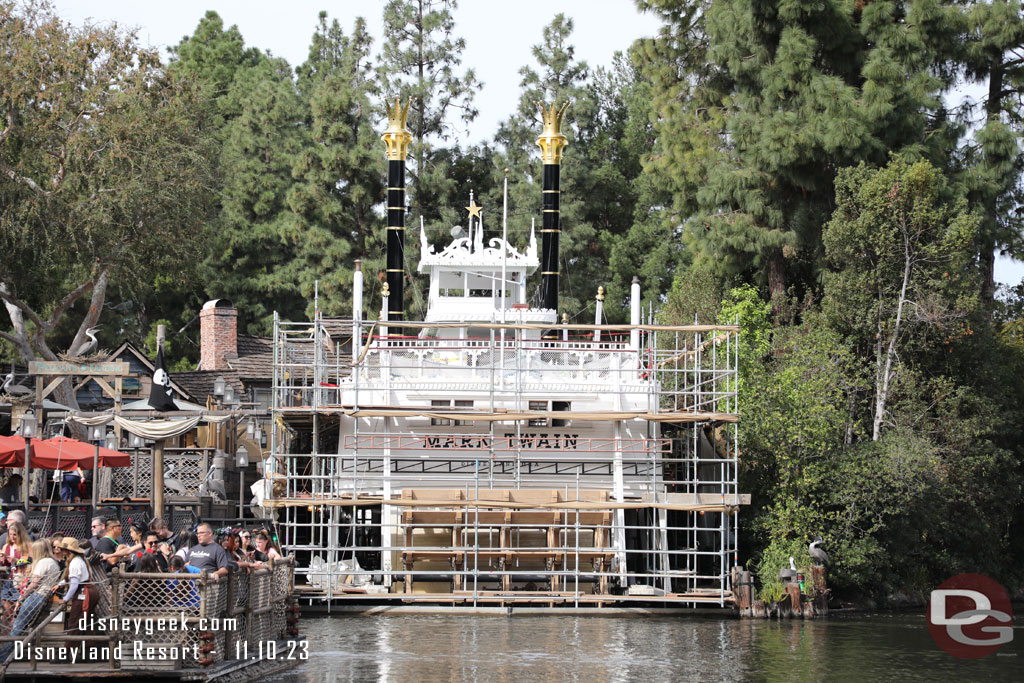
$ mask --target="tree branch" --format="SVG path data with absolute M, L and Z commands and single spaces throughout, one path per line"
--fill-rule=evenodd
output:
M 45 324 L 45 332 L 47 333 L 54 329 L 67 309 L 95 284 L 95 279 L 90 278 L 89 280 L 67 294 L 59 301 Z
M 0 297 L 8 304 L 15 307 L 28 316 L 30 320 L 40 328 L 44 326 L 43 322 L 31 307 L 30 307 L 11 292 L 7 283 L 0 281 Z
M 15 305 L 5 300 L 4 302 L 10 318 L 15 335 L 3 333 L 3 338 L 7 339 L 13 343 L 22 355 L 23 359 L 28 360 L 34 359 L 35 355 L 28 340 L 28 337 L 23 315 L 23 311 Z M 9 294 L 8 284 L 0 281 L 0 294 Z
M 25 185 L 34 191 L 46 197 L 50 197 L 53 192 L 44 190 L 32 179 L 18 174 L 11 168 L 4 164 L 0 163 L 0 172 L 14 182 Z
M 109 279 L 109 267 L 104 266 L 95 281 L 90 302 L 89 310 L 83 319 L 78 331 L 68 351 L 77 347 L 85 340 L 85 330 L 96 325 L 101 314 L 105 297 L 105 292 Z
M 0 131 L 0 145 L 8 137 L 13 127 L 13 115 L 12 111 L 8 111 L 6 115 L 6 125 L 2 131 Z

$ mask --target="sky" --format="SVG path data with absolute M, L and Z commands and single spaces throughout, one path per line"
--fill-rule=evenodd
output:
M 560 11 L 575 21 L 572 43 L 576 48 L 575 57 L 593 66 L 609 66 L 616 51 L 625 51 L 636 38 L 655 35 L 661 22 L 655 16 L 640 14 L 632 0 L 524 0 L 506 4 L 493 0 L 461 0 L 455 14 L 455 34 L 464 38 L 467 45 L 462 57 L 463 65 L 474 69 L 482 85 L 474 100 L 480 114 L 464 134 L 462 142 L 476 143 L 491 137 L 501 121 L 515 111 L 519 95 L 519 69 L 526 64 L 535 65 L 530 48 L 542 41 L 542 29 Z M 142 44 L 159 48 L 166 58 L 166 49 L 192 33 L 206 11 L 215 10 L 227 26 L 237 25 L 246 43 L 285 59 L 294 67 L 304 62 L 320 10 L 337 19 L 348 34 L 355 18 L 363 15 L 375 40 L 375 50 L 379 50 L 384 0 L 334 0 L 271 2 L 264 0 L 232 1 L 223 0 L 159 2 L 148 0 L 53 0 L 58 15 L 75 24 L 114 22 L 124 28 L 136 28 Z M 996 282 L 1016 284 L 1024 280 L 1024 263 L 999 256 L 996 267 Z
M 534 63 L 530 48 L 542 41 L 542 30 L 560 11 L 575 21 L 573 40 L 576 58 L 594 66 L 611 64 L 615 51 L 625 51 L 637 37 L 655 35 L 661 22 L 654 16 L 640 14 L 632 0 L 519 0 L 514 3 L 500 3 L 493 0 L 461 0 L 455 14 L 455 35 L 465 39 L 466 47 L 461 59 L 464 68 L 472 67 L 483 85 L 473 99 L 480 113 L 463 140 L 473 143 L 489 139 L 502 121 L 515 111 L 519 96 L 519 68 Z M 125 28 L 138 28 L 138 36 L 143 45 L 160 48 L 166 58 L 166 47 L 175 45 L 186 35 L 191 34 L 207 10 L 217 11 L 226 26 L 237 25 L 247 45 L 286 59 L 294 68 L 305 61 L 320 10 L 326 10 L 331 19 L 336 18 L 348 35 L 357 16 L 366 18 L 377 52 L 381 46 L 383 0 L 317 0 L 292 0 L 272 3 L 265 0 L 242 2 L 221 0 L 161 2 L 146 0 L 56 0 L 54 4 L 60 17 L 75 24 L 115 22 Z

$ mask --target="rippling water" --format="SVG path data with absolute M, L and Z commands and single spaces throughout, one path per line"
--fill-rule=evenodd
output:
M 365 681 L 585 681 L 766 680 L 820 681 L 825 680 L 1024 680 L 1024 628 L 1015 628 L 1015 640 L 990 657 L 973 661 L 958 660 L 941 651 L 928 635 L 923 614 L 834 616 L 827 620 L 782 622 L 698 616 L 585 616 L 561 615 L 465 616 L 435 615 L 305 617 L 300 624 L 309 641 L 310 660 L 288 673 L 269 679 L 278 683 Z

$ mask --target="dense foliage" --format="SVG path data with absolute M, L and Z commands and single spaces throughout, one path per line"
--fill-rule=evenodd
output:
M 376 46 L 361 18 L 346 30 L 324 13 L 312 18 L 308 59 L 296 67 L 253 46 L 211 11 L 162 59 L 116 29 L 68 27 L 44 1 L 0 2 L 0 294 L 8 316 L 0 331 L 4 360 L 51 358 L 81 341 L 86 328 L 100 322 L 106 347 L 126 339 L 151 344 L 156 323 L 168 324 L 172 362 L 189 368 L 198 358 L 196 314 L 205 298 L 234 300 L 244 332 L 267 333 L 275 311 L 290 319 L 312 316 L 315 286 L 325 314 L 347 313 L 355 258 L 367 270 L 366 314 L 379 306 L 386 164 L 380 139 L 385 95 L 413 96 L 408 226 L 423 224 L 435 244 L 463 221 L 470 188 L 484 208 L 486 229 L 499 230 L 502 183 L 510 182 L 510 238 L 523 246 L 540 207 L 537 101 L 569 101 L 562 182 L 561 306 L 571 319 L 590 322 L 597 286 L 606 286 L 606 320 L 622 323 L 634 274 L 663 323 L 740 319 L 744 332 L 740 363 L 742 488 L 754 498 L 743 514 L 742 555 L 773 594 L 772 576 L 820 533 L 834 560 L 832 583 L 841 593 L 878 596 L 925 591 L 953 573 L 979 570 L 1018 590 L 1024 588 L 1024 537 L 1015 526 L 1024 520 L 1024 283 L 997 293 L 992 276 L 997 251 L 1023 256 L 1021 194 L 1024 25 L 1019 0 L 816 0 L 635 0 L 640 9 L 660 17 L 663 28 L 605 66 L 593 67 L 575 56 L 572 19 L 559 14 L 534 37 L 533 62 L 520 68 L 519 101 L 486 143 L 460 144 L 480 83 L 463 58 L 454 0 L 391 0 L 383 5 L 384 34 Z M 411 275 L 406 304 L 413 317 L 423 314 L 423 284 Z M 419 240 L 407 239 L 406 270 L 414 273 Z M 965 81 L 983 89 L 977 102 L 953 89 Z

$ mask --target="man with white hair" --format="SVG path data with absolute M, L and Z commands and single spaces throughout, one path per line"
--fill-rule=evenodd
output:
M 9 512 L 6 518 L 8 525 L 14 522 L 18 522 L 25 526 L 26 522 L 26 516 L 25 511 L 18 509 Z M 0 537 L 0 547 L 3 547 L 7 543 L 8 533 L 5 531 Z M 36 535 L 29 530 L 29 534 L 32 540 L 36 540 Z

